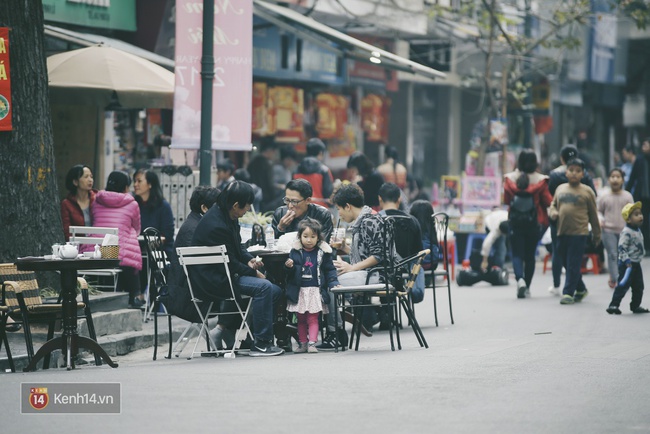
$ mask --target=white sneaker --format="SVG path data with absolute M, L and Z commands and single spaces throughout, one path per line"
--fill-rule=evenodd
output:
M 551 286 L 548 288 L 548 292 L 551 294 L 555 296 L 559 296 L 560 294 L 560 289 L 559 287 Z
M 517 298 L 526 298 L 526 293 L 528 292 L 529 293 L 524 279 L 520 278 L 517 282 Z

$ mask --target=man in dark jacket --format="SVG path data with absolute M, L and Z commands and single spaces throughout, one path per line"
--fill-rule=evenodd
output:
M 319 138 L 311 138 L 306 145 L 306 151 L 307 155 L 297 167 L 296 172 L 293 176 L 294 179 L 305 179 L 312 185 L 313 191 L 313 197 L 312 201 L 317 204 L 327 207 L 327 202 L 333 191 L 333 177 L 329 168 L 322 163 L 326 148 L 324 143 Z
M 278 208 L 274 213 L 272 225 L 275 233 L 275 237 L 278 238 L 285 233 L 297 231 L 299 223 L 307 217 L 315 219 L 321 224 L 323 237 L 328 243 L 333 229 L 332 218 L 330 211 L 326 208 L 312 203 L 312 185 L 304 179 L 292 179 L 286 186 L 284 201 L 285 205 Z
M 259 270 L 263 264 L 254 259 L 242 246 L 238 219 L 248 211 L 254 199 L 253 188 L 243 181 L 232 181 L 219 196 L 217 204 L 210 209 L 197 225 L 192 242 L 193 246 L 210 246 L 225 245 L 229 259 L 228 265 L 236 297 L 242 294 L 252 297 L 252 307 L 253 331 L 255 342 L 250 351 L 249 356 L 273 356 L 281 354 L 285 351 L 273 345 L 273 320 L 276 304 L 280 301 L 281 290 L 278 286 L 269 282 Z M 231 297 L 230 282 L 222 264 L 209 264 L 207 265 L 196 265 L 189 268 L 190 279 L 200 297 L 216 301 Z

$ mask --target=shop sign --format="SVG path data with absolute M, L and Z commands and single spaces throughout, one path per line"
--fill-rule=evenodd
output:
M 91 27 L 130 31 L 136 31 L 136 0 L 42 0 L 44 16 L 45 21 L 57 22 Z
M 290 33 L 282 32 L 276 27 L 259 18 L 255 17 L 254 21 L 255 29 L 253 36 L 253 73 L 256 78 L 265 78 L 306 81 L 341 85 L 346 84 L 346 75 L 344 63 L 335 52 L 311 43 L 305 39 L 301 39 Z M 297 59 L 301 59 L 299 65 Z
M 223 0 L 215 3 L 214 30 L 214 50 L 215 74 L 213 83 L 212 118 L 212 150 L 251 150 L 252 100 L 252 1 Z M 201 87 L 202 27 L 203 3 L 198 0 L 176 0 L 175 90 L 172 147 L 177 148 L 200 149 Z
M 380 87 L 390 91 L 398 92 L 399 84 L 397 76 L 397 71 L 377 65 L 359 61 L 350 61 L 349 72 L 351 82 L 356 84 Z M 363 36 L 365 35 L 349 35 L 355 38 L 390 52 L 393 52 L 393 45 L 391 41 L 382 38 Z
M 1 27 L 0 30 L 0 131 L 12 131 L 12 112 L 11 89 L 10 61 L 9 50 L 9 29 L 5 27 Z

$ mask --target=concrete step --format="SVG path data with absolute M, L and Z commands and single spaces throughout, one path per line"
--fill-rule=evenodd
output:
M 153 357 L 154 327 L 153 320 L 142 324 L 142 313 L 138 310 L 128 310 L 139 315 L 140 324 L 139 330 L 133 330 L 110 334 L 98 337 L 98 342 L 111 358 L 118 357 L 140 349 L 150 348 Z M 9 333 L 11 349 L 16 371 L 20 372 L 28 364 L 23 333 L 21 332 Z M 167 317 L 161 316 L 158 323 L 159 330 L 158 337 L 159 343 L 158 358 L 162 359 L 166 356 L 168 349 L 167 344 L 169 340 L 167 329 Z M 186 321 L 172 317 L 172 342 L 177 339 L 188 324 Z M 95 364 L 92 352 L 83 352 L 78 356 L 76 364 L 81 365 L 87 363 Z M 0 372 L 6 372 L 10 368 L 4 347 L 0 351 Z M 49 367 L 56 368 L 60 361 L 60 351 L 53 351 Z M 39 340 L 34 339 L 35 352 L 44 343 L 46 334 L 39 334 Z M 97 328 L 97 318 L 94 314 L 95 323 Z M 39 361 L 39 370 L 42 364 Z M 55 336 L 60 335 L 56 332 Z M 86 336 L 87 334 L 79 333 Z

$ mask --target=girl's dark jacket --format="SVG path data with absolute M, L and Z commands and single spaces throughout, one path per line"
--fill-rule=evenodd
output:
M 330 246 L 325 242 L 321 241 L 318 246 L 317 262 L 318 278 L 323 303 L 326 304 L 330 302 L 330 295 L 328 290 L 335 286 L 339 285 L 336 269 L 333 263 L 332 250 Z M 288 258 L 293 260 L 293 268 L 287 268 L 288 273 L 286 287 L 286 295 L 288 300 L 293 303 L 297 303 L 298 301 L 302 278 L 303 256 L 303 249 L 299 240 L 296 240 Z

